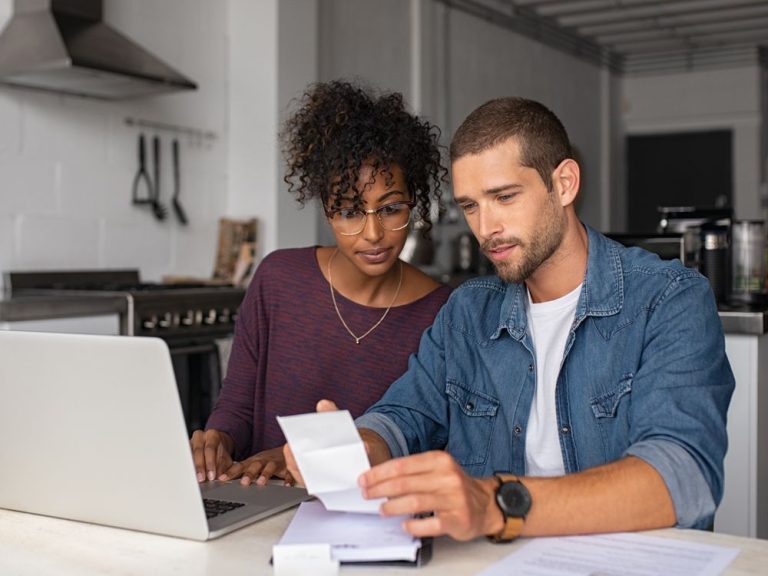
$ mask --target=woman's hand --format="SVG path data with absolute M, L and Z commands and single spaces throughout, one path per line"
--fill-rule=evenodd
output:
M 265 485 L 273 475 L 283 479 L 285 485 L 289 486 L 295 484 L 292 475 L 288 472 L 283 454 L 283 445 L 256 454 L 240 462 L 234 462 L 219 476 L 219 480 L 228 480 L 241 477 L 241 485 L 248 485 L 255 481 L 256 485 Z
M 233 462 L 232 455 L 234 448 L 234 442 L 228 434 L 214 429 L 204 430 L 198 430 L 193 433 L 190 443 L 198 482 L 214 480 L 231 467 Z

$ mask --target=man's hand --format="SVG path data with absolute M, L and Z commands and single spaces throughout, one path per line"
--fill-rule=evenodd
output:
M 287 470 L 282 445 L 275 448 L 263 451 L 240 462 L 233 462 L 228 469 L 219 475 L 218 479 L 224 481 L 241 477 L 241 484 L 246 486 L 254 482 L 258 485 L 265 485 L 272 475 L 284 479 L 284 485 L 293 485 L 293 478 Z
M 233 462 L 232 455 L 234 448 L 234 442 L 228 434 L 214 429 L 204 431 L 198 430 L 193 433 L 190 443 L 198 482 L 203 482 L 207 480 L 214 480 L 230 468 Z
M 469 477 L 450 455 L 443 451 L 433 451 L 385 461 L 361 475 L 359 481 L 365 497 L 370 499 L 382 497 L 390 499 L 381 506 L 381 512 L 386 516 L 423 514 L 434 512 L 433 516 L 405 521 L 404 528 L 415 537 L 448 535 L 458 540 L 470 540 L 479 536 L 500 532 L 503 525 L 503 516 L 495 501 L 496 480 L 492 478 L 482 479 Z

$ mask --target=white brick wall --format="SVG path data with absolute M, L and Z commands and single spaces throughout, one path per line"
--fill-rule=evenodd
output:
M 198 83 L 199 91 L 115 103 L 0 87 L 0 270 L 108 267 L 138 267 L 146 280 L 157 280 L 165 273 L 209 276 L 213 267 L 218 218 L 227 212 L 228 33 L 227 3 L 204 0 L 106 0 L 105 20 Z M 207 141 L 180 136 L 182 200 L 191 223 L 187 228 L 181 227 L 170 212 L 171 176 L 171 134 L 162 133 L 162 199 L 170 209 L 166 222 L 156 222 L 148 208 L 131 206 L 131 185 L 137 165 L 137 129 L 124 124 L 128 115 L 216 132 L 216 140 Z M 0 25 L 4 25 L 12 10 L 12 0 L 0 0 Z M 151 131 L 147 131 L 147 153 L 151 159 Z

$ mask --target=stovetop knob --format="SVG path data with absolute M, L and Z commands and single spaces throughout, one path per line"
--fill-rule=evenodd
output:
M 170 313 L 166 313 L 159 319 L 157 324 L 159 328 L 166 329 L 170 328 L 173 324 L 173 315 Z
M 184 326 L 191 326 L 195 324 L 195 310 L 188 310 L 181 318 L 180 322 Z
M 224 324 L 225 324 L 231 321 L 231 314 L 229 309 L 227 308 L 223 308 L 219 313 L 217 319 L 219 323 Z
M 217 311 L 214 309 L 210 309 L 206 314 L 203 319 L 203 323 L 207 325 L 212 325 L 216 323 L 217 319 Z

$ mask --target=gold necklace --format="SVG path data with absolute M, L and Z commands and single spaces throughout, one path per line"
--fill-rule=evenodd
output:
M 338 247 L 329 259 L 327 270 L 331 296 L 335 311 L 341 323 L 346 330 L 354 339 L 356 344 L 359 344 L 361 340 L 367 336 L 377 328 L 385 319 L 398 296 L 402 285 L 403 271 L 402 261 L 399 261 L 399 278 L 397 287 L 394 295 L 391 301 L 381 317 L 373 326 L 360 336 L 355 335 L 344 320 L 339 310 L 335 296 L 335 292 L 332 279 L 332 263 L 338 251 Z

